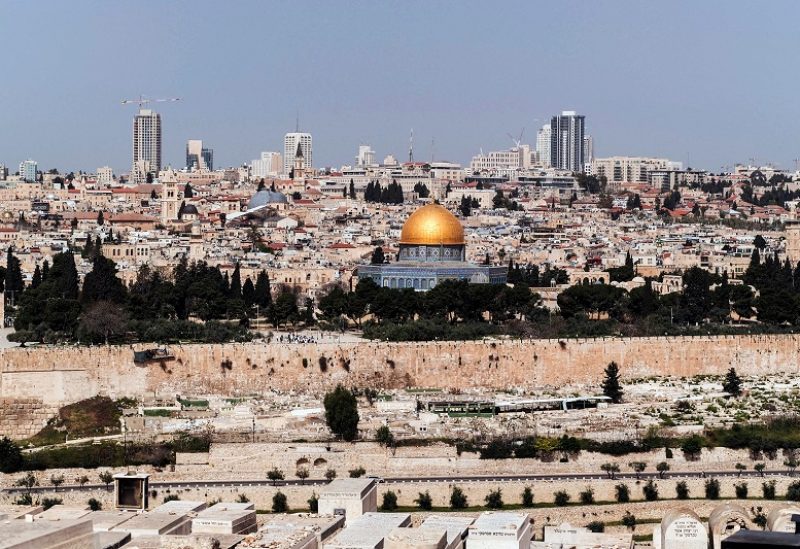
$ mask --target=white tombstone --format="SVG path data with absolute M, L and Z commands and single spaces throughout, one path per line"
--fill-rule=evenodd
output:
M 662 520 L 660 525 L 654 530 L 653 542 L 655 549 L 708 549 L 709 539 L 708 530 L 695 512 L 684 508 L 669 511 Z

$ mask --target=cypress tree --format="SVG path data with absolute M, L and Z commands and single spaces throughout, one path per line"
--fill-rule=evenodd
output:
M 229 294 L 231 299 L 242 299 L 242 286 L 241 281 L 240 266 L 238 262 L 237 263 L 232 274 L 230 286 L 230 290 Z
M 37 264 L 34 271 L 30 287 L 33 289 L 37 288 L 41 283 L 42 279 L 41 270 L 38 264 Z
M 246 307 L 248 308 L 252 307 L 255 302 L 256 293 L 254 285 L 250 277 L 247 277 L 242 287 L 242 297 Z
M 620 381 L 619 367 L 616 363 L 612 361 L 605 370 L 605 378 L 602 385 L 603 394 L 611 399 L 612 403 L 621 403 L 623 394 Z

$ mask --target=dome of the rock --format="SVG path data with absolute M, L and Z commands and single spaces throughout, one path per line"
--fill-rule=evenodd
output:
M 446 245 L 464 245 L 464 231 L 460 222 L 449 210 L 438 204 L 430 204 L 420 208 L 410 215 L 402 228 L 400 244 L 407 245 L 427 245 L 431 246 Z

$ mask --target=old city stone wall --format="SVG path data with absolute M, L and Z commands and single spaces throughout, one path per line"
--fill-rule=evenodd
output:
M 619 338 L 474 342 L 386 343 L 369 342 L 300 344 L 261 343 L 169 346 L 176 358 L 137 366 L 133 361 L 133 347 L 125 346 L 12 348 L 0 353 L 0 398 L 37 398 L 52 406 L 62 405 L 95 395 L 142 397 L 211 394 L 244 395 L 271 390 L 322 392 L 340 382 L 351 386 L 380 388 L 435 387 L 446 389 L 534 387 L 557 386 L 568 383 L 597 382 L 609 361 L 617 361 L 625 378 L 653 376 L 690 376 L 698 374 L 721 374 L 733 366 L 742 375 L 797 372 L 800 355 L 800 335 L 765 335 L 755 336 L 656 338 Z
M 0 424 L 16 437 L 26 436 L 45 424 L 31 405 L 48 410 L 99 394 L 116 398 L 124 396 L 142 398 L 219 394 L 232 396 L 264 393 L 271 390 L 320 393 L 340 383 L 350 386 L 380 388 L 430 387 L 457 390 L 482 387 L 492 389 L 557 387 L 568 383 L 597 382 L 609 361 L 617 361 L 625 378 L 656 376 L 690 376 L 698 374 L 722 374 L 732 366 L 743 375 L 796 372 L 800 361 L 800 335 L 763 335 L 665 338 L 622 338 L 401 343 L 364 342 L 299 344 L 261 343 L 169 346 L 173 359 L 138 365 L 133 362 L 134 346 L 4 348 L 0 354 Z

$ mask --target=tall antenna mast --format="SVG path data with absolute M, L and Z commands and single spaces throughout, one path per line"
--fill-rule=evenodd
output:
M 410 133 L 409 156 L 409 163 L 413 163 L 414 162 L 413 157 L 413 128 L 412 128 Z

